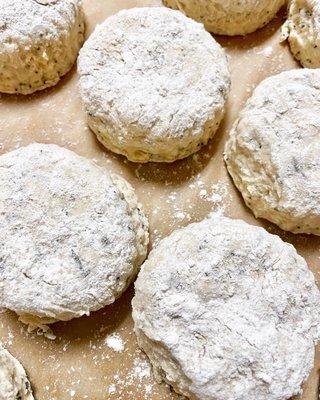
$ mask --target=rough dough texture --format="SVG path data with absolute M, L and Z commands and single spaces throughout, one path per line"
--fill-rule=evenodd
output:
M 34 400 L 32 393 L 31 386 L 29 382 L 23 367 L 18 360 L 13 357 L 7 350 L 3 348 L 0 343 L 0 400 Z
M 196 151 L 212 137 L 217 129 L 223 116 L 230 85 L 230 77 L 226 55 L 220 46 L 202 26 L 178 12 L 161 7 L 128 9 L 108 18 L 102 25 L 98 26 L 80 52 L 78 63 L 78 69 L 80 76 L 80 87 L 84 105 L 88 115 L 88 123 L 99 139 L 108 149 L 126 156 L 129 160 L 137 162 L 159 161 L 170 162 L 187 156 Z
M 147 220 L 141 211 L 131 186 L 120 177 L 110 177 L 105 169 L 98 166 L 93 162 L 55 145 L 33 144 L 0 156 L 0 306 L 15 311 L 23 322 L 36 326 L 86 315 L 111 303 L 124 291 L 135 276 L 146 255 L 148 240 Z
M 233 127 L 225 149 L 225 161 L 236 186 L 240 191 L 248 207 L 252 209 L 256 217 L 262 217 L 276 224 L 283 229 L 296 233 L 312 233 L 320 236 L 320 97 L 320 70 L 302 69 L 288 71 L 264 80 L 256 89 L 239 116 Z
M 27 94 L 55 85 L 63 75 L 69 71 L 76 60 L 79 49 L 84 39 L 84 17 L 80 1 L 76 0 L 0 0 L 0 92 Z
M 286 3 L 286 0 L 196 0 L 163 0 L 165 5 L 179 10 L 198 21 L 203 23 L 208 31 L 218 34 L 231 36 L 238 35 L 244 35 L 253 32 L 262 27 L 272 20 L 281 7 Z
M 307 378 L 314 362 L 314 341 L 318 340 L 320 332 L 320 293 L 304 259 L 297 254 L 293 246 L 284 242 L 278 237 L 259 227 L 252 226 L 242 221 L 217 216 L 176 231 L 159 243 L 142 267 L 135 285 L 136 292 L 133 301 L 133 315 L 138 342 L 150 359 L 157 377 L 172 385 L 175 391 L 192 399 L 211 400 L 284 400 L 300 392 L 301 385 Z
M 288 39 L 292 53 L 297 60 L 299 60 L 304 67 L 313 68 L 320 68 L 320 4 L 319 0 L 292 0 L 289 4 L 288 18 L 282 29 L 282 39 L 284 40 Z

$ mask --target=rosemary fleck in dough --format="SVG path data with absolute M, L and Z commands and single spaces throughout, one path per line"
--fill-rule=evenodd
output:
M 131 186 L 118 176 L 109 176 L 106 170 L 66 149 L 53 145 L 33 144 L 0 156 L 0 306 L 14 311 L 19 315 L 22 322 L 47 330 L 45 325 L 60 320 L 67 320 L 87 314 L 114 302 L 127 287 L 136 274 L 146 255 L 148 239 L 147 221 L 140 209 Z
M 69 71 L 76 60 L 79 49 L 84 39 L 84 17 L 80 1 L 76 0 L 0 0 L 0 92 L 27 94 L 55 85 L 63 75 Z
M 314 342 L 320 338 L 320 295 L 313 276 L 303 258 L 299 256 L 293 246 L 284 242 L 278 237 L 259 227 L 252 226 L 242 221 L 219 216 L 211 218 L 176 231 L 159 243 L 142 267 L 135 285 L 136 292 L 133 301 L 133 315 L 138 343 L 148 356 L 158 379 L 166 381 L 179 393 L 196 400 L 285 400 L 301 392 L 301 384 L 307 379 L 314 362 Z
M 225 149 L 225 159 L 228 170 L 247 205 L 253 212 L 256 217 L 264 218 L 276 224 L 282 229 L 296 233 L 312 233 L 320 236 L 320 114 L 320 70 L 312 69 L 301 69 L 288 71 L 266 79 L 258 86 L 235 122 Z
M 234 36 L 235 35 L 244 35 L 253 32 L 262 27 L 272 20 L 281 7 L 285 4 L 286 0 L 205 0 L 163 0 L 164 4 L 175 9 L 179 9 L 188 16 L 193 18 L 198 21 L 203 23 L 208 31 L 218 34 Z
M 90 127 L 96 134 L 98 138 L 108 149 L 126 156 L 130 161 L 141 162 L 156 161 L 169 162 L 186 157 L 198 150 L 214 135 L 223 116 L 230 85 L 230 77 L 226 55 L 220 46 L 202 26 L 178 12 L 161 7 L 137 8 L 121 11 L 117 14 L 108 18 L 102 25 L 98 26 L 80 52 L 78 63 L 78 69 L 80 76 L 80 88 Z
M 291 0 L 289 7 L 288 18 L 282 29 L 282 39 L 284 40 L 288 39 L 292 53 L 297 60 L 299 60 L 304 67 L 313 68 L 320 68 L 320 4 L 319 0 Z
M 32 393 L 31 386 L 29 382 L 23 367 L 18 360 L 13 357 L 7 350 L 3 348 L 0 343 L 0 400 L 34 400 Z

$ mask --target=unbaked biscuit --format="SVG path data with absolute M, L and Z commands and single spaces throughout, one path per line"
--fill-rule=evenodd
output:
M 291 0 L 289 4 L 288 18 L 282 29 L 282 39 L 284 40 L 288 39 L 290 45 L 291 51 L 296 59 L 299 60 L 304 67 L 313 68 L 320 68 L 320 4 L 319 0 Z
M 80 0 L 0 0 L 0 92 L 27 94 L 55 85 L 71 68 L 76 60 L 79 49 L 84 39 L 84 17 Z
M 89 160 L 56 145 L 33 144 L 0 156 L 0 306 L 14 311 L 19 315 L 21 321 L 31 326 L 46 329 L 45 325 L 60 320 L 64 321 L 90 313 L 114 302 L 128 286 L 136 274 L 146 255 L 148 240 L 147 220 L 141 210 L 131 186 L 120 177 L 109 175 L 106 170 Z
M 122 11 L 110 17 L 96 29 L 80 51 L 78 62 L 78 69 L 80 77 L 80 89 L 90 128 L 94 131 L 101 143 L 114 152 L 125 155 L 130 161 L 141 162 L 156 161 L 169 162 L 186 157 L 205 145 L 216 131 L 224 114 L 226 101 L 229 92 L 230 80 L 227 58 L 222 48 L 201 25 L 186 17 L 180 12 L 155 7 L 153 8 L 136 8 Z
M 135 296 L 133 300 L 133 316 L 138 343 L 149 357 L 157 378 L 171 384 L 175 391 L 194 400 L 285 400 L 301 392 L 301 384 L 307 379 L 314 362 L 314 342 L 320 338 L 320 294 L 312 274 L 303 258 L 299 256 L 293 246 L 282 241 L 278 236 L 269 234 L 266 230 L 240 221 L 218 216 L 188 226 L 174 232 L 155 247 L 142 267 L 135 285 Z
M 164 4 L 175 9 L 178 9 L 187 15 L 204 24 L 207 30 L 213 33 L 232 36 L 237 35 L 244 35 L 253 32 L 262 27 L 272 20 L 281 7 L 285 4 L 286 0 L 208 0 L 163 0 Z
M 300 69 L 284 72 L 266 79 L 254 90 L 253 94 L 240 114 L 231 131 L 225 150 L 225 158 L 228 170 L 235 184 L 240 191 L 247 205 L 253 212 L 256 217 L 264 218 L 276 224 L 282 229 L 296 233 L 312 233 L 320 236 L 320 113 L 320 69 Z
M 0 344 L 0 400 L 34 400 L 32 393 L 31 386 L 24 369 L 18 360 L 15 358 Z

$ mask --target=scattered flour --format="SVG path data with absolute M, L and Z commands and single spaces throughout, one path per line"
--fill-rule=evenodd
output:
M 152 376 L 151 371 L 151 366 L 145 355 L 139 351 L 138 355 L 134 360 L 133 365 L 130 369 L 125 371 L 122 369 L 117 372 L 114 376 L 114 382 L 109 385 L 107 389 L 108 394 L 110 394 L 112 399 L 123 400 L 127 400 L 130 394 L 134 395 L 133 388 L 136 388 L 141 395 L 141 399 L 149 399 L 151 400 L 154 396 L 157 385 L 152 379 L 151 381 Z
M 113 384 L 109 386 L 108 391 L 109 394 L 112 394 L 116 392 L 116 386 Z
M 112 334 L 106 337 L 105 343 L 106 343 L 108 347 L 117 352 L 123 352 L 125 348 L 124 343 L 121 337 L 117 334 Z
M 270 57 L 272 55 L 273 51 L 273 50 L 272 46 L 268 46 L 262 50 L 257 52 L 258 55 L 261 55 L 266 57 Z

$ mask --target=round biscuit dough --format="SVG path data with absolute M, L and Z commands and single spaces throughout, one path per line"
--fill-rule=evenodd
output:
M 95 133 L 101 143 L 114 152 L 125 155 L 129 160 L 136 162 L 169 162 L 186 157 L 198 150 L 214 135 L 224 115 L 225 105 L 230 87 L 230 77 L 226 55 L 221 47 L 201 25 L 186 17 L 182 13 L 162 7 L 126 9 L 109 18 L 95 30 L 80 52 L 78 62 L 78 70 L 80 77 L 80 88 L 90 127 Z
M 31 386 L 24 369 L 18 360 L 15 358 L 0 344 L 0 400 L 34 400 L 32 393 Z
M 80 317 L 114 302 L 123 292 L 134 278 L 146 256 L 148 240 L 147 220 L 141 210 L 131 186 L 120 177 L 109 175 L 106 170 L 93 162 L 61 147 L 45 144 L 33 144 L 0 156 L 0 258 L 0 306 L 14 311 L 19 315 L 21 321 L 33 327 L 40 327 L 58 320 L 69 320 L 75 317 Z
M 282 241 L 278 236 L 272 235 L 262 228 L 249 225 L 243 221 L 217 216 L 175 231 L 159 243 L 142 266 L 135 285 L 135 296 L 133 300 L 133 316 L 138 343 L 149 357 L 157 378 L 171 384 L 175 391 L 194 400 L 283 400 L 301 392 L 301 384 L 307 379 L 314 362 L 314 342 L 318 340 L 320 332 L 320 294 L 312 274 L 303 258 L 299 256 L 293 246 Z
M 57 84 L 61 77 L 69 71 L 75 62 L 79 50 L 84 40 L 84 17 L 80 0 L 0 0 L 0 92 L 11 93 L 29 94 Z
M 253 212 L 256 217 L 264 218 L 276 224 L 282 229 L 296 233 L 308 233 L 320 235 L 320 95 L 320 70 L 310 69 L 301 69 L 284 72 L 266 79 L 254 90 L 253 94 L 240 114 L 231 131 L 225 150 L 225 159 L 228 170 L 247 205 Z
M 320 4 L 319 0 L 292 0 L 289 4 L 288 18 L 282 29 L 282 39 L 284 40 L 288 39 L 291 51 L 296 59 L 305 67 L 310 68 L 320 68 Z
M 279 10 L 286 2 L 286 0 L 196 0 L 163 0 L 164 4 L 169 7 L 180 10 L 188 16 L 198 21 L 203 23 L 208 31 L 216 34 L 233 36 L 236 35 L 245 35 L 251 33 L 264 26 L 274 18 Z

